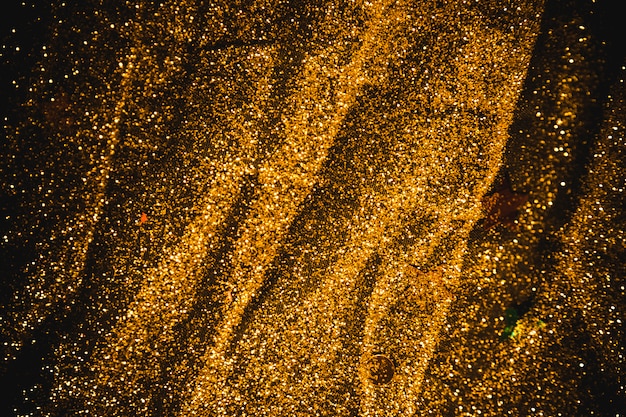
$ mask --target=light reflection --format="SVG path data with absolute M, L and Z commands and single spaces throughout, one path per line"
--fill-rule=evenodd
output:
M 624 121 L 622 89 L 609 85 L 610 96 L 599 93 L 609 64 L 595 55 L 603 45 L 582 6 L 554 16 L 549 4 L 522 4 L 512 10 L 490 1 L 475 4 L 378 0 L 367 2 L 253 2 L 126 4 L 109 9 L 91 4 L 52 6 L 46 35 L 32 53 L 15 30 L 1 53 L 6 62 L 33 54 L 32 74 L 10 80 L 22 107 L 3 120 L 9 139 L 2 146 L 2 181 L 8 202 L 1 240 L 11 274 L 2 283 L 6 291 L 0 317 L 4 381 L 18 369 L 26 375 L 6 397 L 18 415 L 364 415 L 557 415 L 561 413 L 596 414 L 623 403 L 623 272 L 618 261 L 623 254 Z

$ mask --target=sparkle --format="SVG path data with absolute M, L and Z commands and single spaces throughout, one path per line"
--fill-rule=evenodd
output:
M 605 2 L 563 5 L 552 2 L 424 2 L 403 0 L 339 1 L 139 1 L 127 2 L 20 3 L 15 13 L 7 8 L 0 55 L 3 71 L 1 164 L 0 287 L 0 415 L 211 416 L 613 415 L 624 407 L 624 278 L 625 98 L 620 13 Z

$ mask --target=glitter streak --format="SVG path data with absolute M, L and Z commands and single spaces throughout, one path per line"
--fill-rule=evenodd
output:
M 14 17 L 9 10 L 1 41 L 3 139 L 0 143 L 0 330 L 0 416 L 243 416 L 266 417 L 299 416 L 615 416 L 626 407 L 624 384 L 625 226 L 625 52 L 618 9 L 607 2 L 564 0 L 532 1 L 289 0 L 137 1 L 112 4 L 89 0 L 44 5 L 21 2 Z

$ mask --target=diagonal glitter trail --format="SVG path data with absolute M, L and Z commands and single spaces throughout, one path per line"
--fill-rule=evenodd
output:
M 223 158 L 209 158 L 204 163 L 203 170 L 214 173 L 205 188 L 200 202 L 196 204 L 194 211 L 199 213 L 187 227 L 177 244 L 167 250 L 161 261 L 144 273 L 145 280 L 127 310 L 96 353 L 91 367 L 94 374 L 93 379 L 112 393 L 110 397 L 103 394 L 102 388 L 90 389 L 84 393 L 86 403 L 94 403 L 99 412 L 109 412 L 111 406 L 120 410 L 130 403 L 134 412 L 149 412 L 150 402 L 145 400 L 139 408 L 133 403 L 139 393 L 149 398 L 150 391 L 155 389 L 154 382 L 159 380 L 160 365 L 168 345 L 176 336 L 176 326 L 187 319 L 197 299 L 198 286 L 215 261 L 211 256 L 219 242 L 219 233 L 239 196 L 245 176 L 251 174 L 258 150 L 258 142 L 253 139 L 256 125 L 250 121 L 246 127 L 229 133 L 241 145 L 233 153 L 226 153 Z M 272 90 L 271 75 L 276 49 L 271 47 L 263 47 L 258 50 L 253 48 L 249 60 L 263 66 L 264 70 L 256 81 L 256 95 L 250 106 L 254 112 L 267 100 Z M 135 387 L 133 392 L 127 392 L 123 387 L 130 383 Z M 239 125 L 239 120 L 232 120 L 233 125 Z
M 52 316 L 58 315 L 63 316 L 64 310 L 69 310 L 76 301 L 77 295 L 82 288 L 85 268 L 96 229 L 106 205 L 106 191 L 111 174 L 115 167 L 115 153 L 119 150 L 125 108 L 128 101 L 128 92 L 131 88 L 131 82 L 137 63 L 140 57 L 132 47 L 120 63 L 112 79 L 118 79 L 116 88 L 103 94 L 101 106 L 112 105 L 107 121 L 94 123 L 90 128 L 79 131 L 74 139 L 79 142 L 86 143 L 93 141 L 97 143 L 96 152 L 91 157 L 92 167 L 83 175 L 82 207 L 51 240 L 62 241 L 59 248 L 49 250 L 47 254 L 41 254 L 34 267 L 35 271 L 29 278 L 29 283 L 24 286 L 25 290 L 14 298 L 16 304 L 7 309 L 10 313 L 7 318 L 0 318 L 0 331 L 6 340 L 2 364 L 15 358 L 25 340 Z
M 317 175 L 350 107 L 354 104 L 357 93 L 366 80 L 362 70 L 368 61 L 380 54 L 384 55 L 391 31 L 385 32 L 396 19 L 402 19 L 398 9 L 389 14 L 389 2 L 378 2 L 371 6 L 373 13 L 359 49 L 353 54 L 349 63 L 345 65 L 338 65 L 342 45 L 332 45 L 320 53 L 305 60 L 297 93 L 290 102 L 291 113 L 285 116 L 285 143 L 268 162 L 259 168 L 259 196 L 256 200 L 233 252 L 232 264 L 234 268 L 229 280 L 232 287 L 237 289 L 238 295 L 226 311 L 213 345 L 205 355 L 206 366 L 200 371 L 191 399 L 182 410 L 181 415 L 195 415 L 206 406 L 207 399 L 219 395 L 220 388 L 230 372 L 226 354 L 236 331 L 248 306 L 257 295 L 264 282 L 267 269 L 279 250 L 281 242 L 289 226 L 299 211 L 300 205 L 316 183 Z

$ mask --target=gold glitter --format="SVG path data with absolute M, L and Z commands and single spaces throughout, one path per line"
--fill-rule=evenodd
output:
M 3 270 L 0 318 L 3 393 L 0 414 L 27 416 L 387 416 L 618 415 L 624 409 L 624 189 L 626 185 L 624 68 L 614 27 L 595 19 L 611 17 L 609 6 L 545 2 L 362 0 L 294 2 L 275 0 L 193 2 L 184 0 L 159 3 L 20 5 L 24 23 L 14 25 L 3 40 L 0 56 L 10 75 L 2 112 L 6 141 L 0 143 L 3 225 L 0 231 Z

